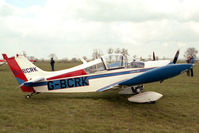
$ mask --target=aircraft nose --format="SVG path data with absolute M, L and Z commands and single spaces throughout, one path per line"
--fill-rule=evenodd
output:
M 193 64 L 183 64 L 183 67 L 186 71 L 186 69 L 190 70 L 189 69 L 193 68 Z
M 180 64 L 180 68 L 178 68 L 182 71 L 180 72 L 184 72 L 193 68 L 193 64 Z

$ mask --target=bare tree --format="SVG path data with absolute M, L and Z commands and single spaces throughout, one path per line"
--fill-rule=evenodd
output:
M 148 55 L 148 60 L 151 61 L 152 59 L 152 57 L 151 59 L 152 55 Z
M 128 54 L 129 56 L 128 49 L 122 48 L 121 53 L 123 56 L 127 58 Z
M 98 49 L 94 49 L 92 55 L 93 59 L 97 59 L 101 57 L 103 54 L 103 52 L 102 51 Z
M 137 56 L 138 55 L 133 55 L 134 60 Z
M 115 49 L 109 48 L 107 51 L 108 54 L 113 54 L 114 50 Z M 109 56 L 110 63 L 112 60 L 112 56 Z
M 115 51 L 116 54 L 120 54 L 121 52 L 120 48 L 117 48 Z
M 85 60 L 89 59 L 85 56 L 81 57 Z
M 76 59 L 75 57 L 70 60 L 73 62 L 78 62 L 77 57 Z
M 109 48 L 107 52 L 109 53 L 107 54 L 111 54 L 115 51 L 113 50 L 115 49 Z
M 159 60 L 159 57 L 157 56 L 156 55 L 155 60 Z
M 69 59 L 65 57 L 63 60 L 64 60 L 64 62 L 68 63 L 70 60 Z
M 184 56 L 186 58 L 189 56 L 194 56 L 192 57 L 196 58 L 196 56 L 198 52 L 199 51 L 194 48 L 189 48 L 185 51 Z
M 50 58 L 54 58 L 56 61 L 58 59 L 55 53 L 51 53 L 51 54 L 47 56 Z

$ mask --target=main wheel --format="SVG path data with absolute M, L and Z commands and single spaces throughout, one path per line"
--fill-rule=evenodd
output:
M 26 95 L 25 97 L 26 99 L 30 99 L 31 97 L 31 95 Z
M 143 93 L 144 91 L 143 87 L 140 87 L 140 89 L 139 87 L 137 91 L 140 93 Z
M 155 104 L 156 102 L 157 101 L 153 101 L 149 102 L 149 104 Z
M 144 91 L 143 87 L 133 87 L 131 88 L 134 93 L 137 94 L 145 92 Z

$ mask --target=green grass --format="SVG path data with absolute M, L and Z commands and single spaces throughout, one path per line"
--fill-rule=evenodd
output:
M 160 93 L 165 96 L 154 104 L 139 104 L 131 103 L 126 100 L 130 96 L 118 95 L 116 91 L 97 93 L 58 94 L 42 94 L 34 96 L 30 99 L 25 99 L 26 93 L 22 93 L 18 86 L 16 80 L 9 69 L 7 65 L 0 66 L 0 133 L 77 133 L 127 133 L 131 132 L 136 133 L 141 133 L 145 132 L 150 133 L 161 133 L 159 132 L 168 133 L 199 133 L 199 65 L 194 66 L 195 76 L 192 78 L 188 77 L 184 74 L 165 81 L 162 84 L 158 83 L 145 84 L 145 91 L 152 90 Z M 56 69 L 62 69 L 70 67 L 76 64 L 56 63 Z M 35 64 L 45 70 L 50 70 L 49 63 L 40 63 Z

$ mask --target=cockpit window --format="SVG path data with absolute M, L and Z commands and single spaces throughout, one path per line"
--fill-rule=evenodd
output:
M 107 55 L 109 56 L 104 56 L 103 59 L 104 63 L 108 70 L 109 69 L 114 69 L 124 67 L 124 59 L 122 55 Z
M 110 70 L 123 68 L 127 66 L 127 60 L 124 60 L 124 57 L 122 55 L 116 54 L 112 54 L 108 55 L 101 57 L 101 62 L 99 63 L 98 61 L 98 64 L 95 64 L 84 69 L 86 72 L 87 73 L 89 74 L 99 72 L 99 71 Z
M 103 63 L 101 61 L 101 63 L 88 67 L 83 70 L 87 71 L 85 72 L 89 74 L 91 73 L 95 73 L 96 72 L 105 70 Z
M 128 64 L 128 68 L 144 68 L 144 64 L 145 63 L 141 62 L 134 61 Z

